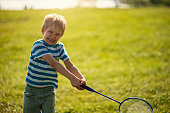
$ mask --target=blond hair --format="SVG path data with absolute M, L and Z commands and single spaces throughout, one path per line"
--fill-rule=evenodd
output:
M 65 16 L 54 14 L 49 14 L 45 16 L 43 24 L 43 29 L 44 31 L 50 26 L 54 25 L 55 27 L 60 29 L 61 31 L 62 29 L 62 34 L 63 36 L 66 26 L 66 21 L 64 17 Z

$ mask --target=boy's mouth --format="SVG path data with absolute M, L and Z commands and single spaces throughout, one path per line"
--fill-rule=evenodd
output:
M 52 42 L 56 42 L 52 39 L 48 38 L 49 41 Z

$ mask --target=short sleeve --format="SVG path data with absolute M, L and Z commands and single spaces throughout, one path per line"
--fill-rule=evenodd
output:
M 41 42 L 35 42 L 33 45 L 31 53 L 31 55 L 33 58 L 34 59 L 40 58 L 41 57 L 47 54 L 50 54 L 47 49 L 47 47 Z
M 60 57 L 59 55 L 60 58 L 63 62 L 67 60 L 68 58 L 69 60 L 69 57 L 65 48 L 63 44 L 60 51 Z

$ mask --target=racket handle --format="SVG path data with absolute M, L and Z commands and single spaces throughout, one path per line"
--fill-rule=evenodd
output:
M 81 87 L 89 91 L 95 91 L 93 89 L 83 84 L 82 86 L 81 84 Z

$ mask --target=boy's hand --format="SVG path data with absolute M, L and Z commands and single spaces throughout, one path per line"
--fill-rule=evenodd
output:
M 72 77 L 70 81 L 72 85 L 72 86 L 77 88 L 77 86 L 78 88 L 81 82 L 79 78 L 75 77 L 73 77 L 73 79 Z
M 83 78 L 79 80 L 81 81 L 78 88 L 76 89 L 83 90 L 85 89 L 80 86 L 84 84 L 85 86 L 86 84 L 86 80 L 87 79 Z
M 72 86 L 75 87 L 80 90 L 84 90 L 85 89 L 80 86 L 84 84 L 86 85 L 86 81 L 85 78 L 79 79 L 76 77 L 74 78 L 72 78 L 71 81 Z

